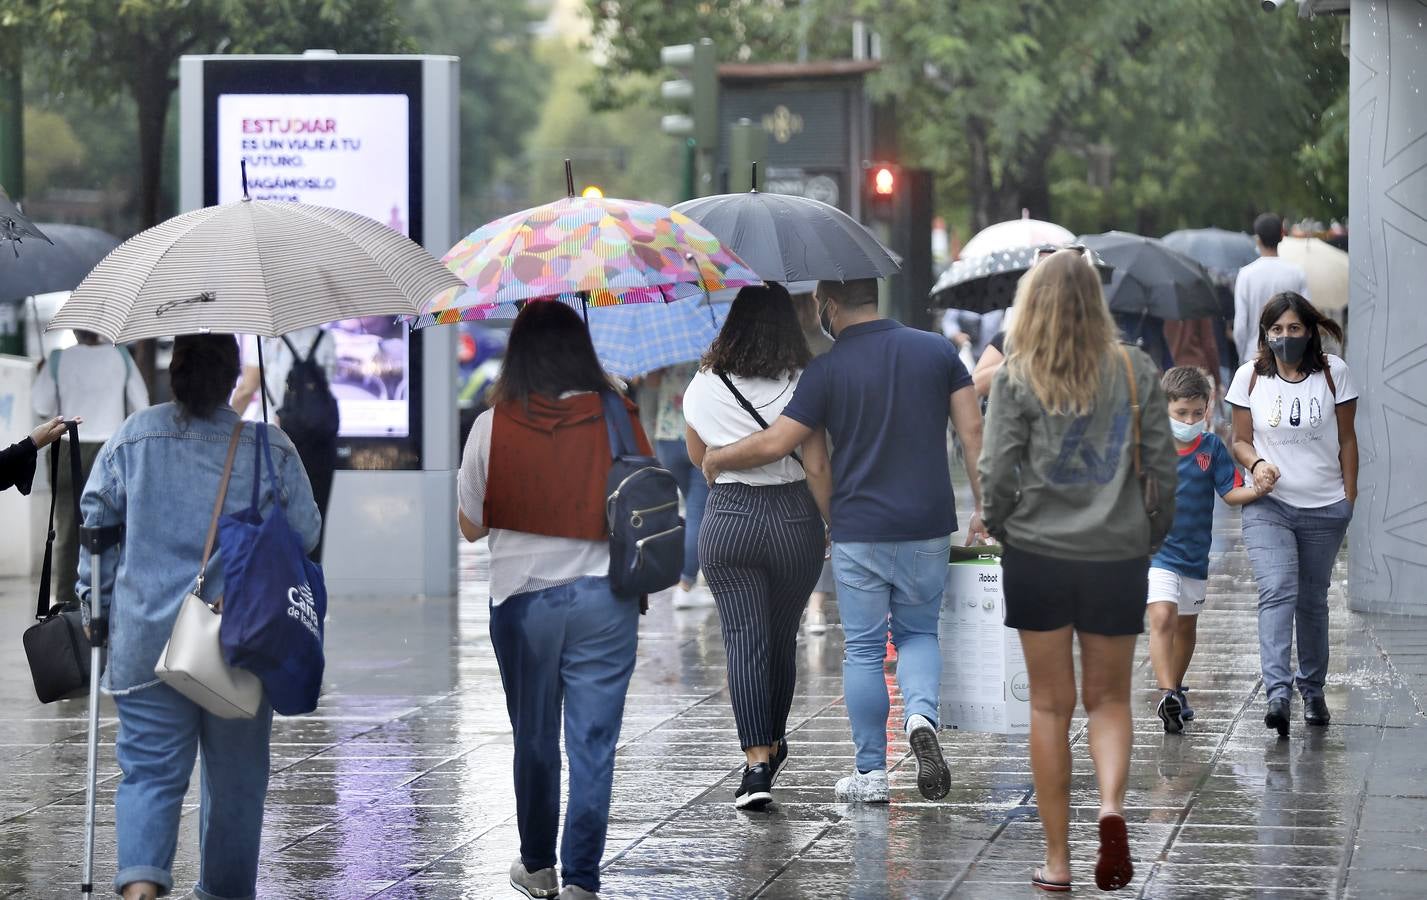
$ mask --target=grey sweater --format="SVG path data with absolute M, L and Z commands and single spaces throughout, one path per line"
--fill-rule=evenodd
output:
M 1004 366 L 994 379 L 990 395 L 980 467 L 984 498 L 984 521 L 993 536 L 1021 550 L 1057 558 L 1104 561 L 1146 557 L 1156 550 L 1173 521 L 1178 462 L 1157 367 L 1144 352 L 1129 348 L 1141 407 L 1142 465 L 1159 483 L 1159 512 L 1153 532 L 1134 470 L 1129 393 L 1124 361 L 1117 351 L 1104 361 L 1100 390 L 1091 413 L 1085 416 L 1048 415 L 1028 385 L 1013 380 Z

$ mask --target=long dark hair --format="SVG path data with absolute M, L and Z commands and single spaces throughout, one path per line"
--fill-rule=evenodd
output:
M 1265 304 L 1260 317 L 1258 341 L 1258 356 L 1254 363 L 1255 370 L 1261 377 L 1278 376 L 1277 360 L 1267 345 L 1267 332 L 1277 320 L 1290 310 L 1297 314 L 1305 328 L 1309 341 L 1299 369 L 1301 375 L 1306 376 L 1328 369 L 1327 357 L 1322 348 L 1321 332 L 1326 332 L 1341 344 L 1345 337 L 1340 325 L 1319 311 L 1304 297 L 1296 292 L 1286 291 L 1275 295 Z
M 199 419 L 210 419 L 217 410 L 229 400 L 240 372 L 238 342 L 232 334 L 194 334 L 175 337 L 169 371 L 172 394 L 184 415 Z
M 492 390 L 492 403 L 526 402 L 533 393 L 555 398 L 568 391 L 599 391 L 612 386 L 600 364 L 587 329 L 578 313 L 564 303 L 556 301 L 531 301 L 521 310 L 512 326 L 500 374 Z
M 805 369 L 812 356 L 789 294 L 782 284 L 771 283 L 764 286 L 743 287 L 736 295 L 722 329 L 701 362 L 703 368 L 710 371 L 742 377 L 775 379 Z

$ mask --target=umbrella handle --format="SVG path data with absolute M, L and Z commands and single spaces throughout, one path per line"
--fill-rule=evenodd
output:
M 263 351 L 263 336 L 255 335 L 257 350 L 260 383 L 259 389 L 264 424 L 269 422 L 266 380 Z M 242 415 L 241 409 L 238 415 Z

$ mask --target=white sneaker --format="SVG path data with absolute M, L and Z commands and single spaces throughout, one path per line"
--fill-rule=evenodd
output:
M 835 787 L 835 795 L 839 802 L 888 803 L 889 795 L 887 773 L 885 769 L 879 769 L 866 773 L 856 772 L 839 780 Z
M 529 898 L 555 898 L 560 893 L 557 875 L 554 868 L 547 868 L 531 872 L 524 867 L 522 860 L 518 859 L 512 864 L 510 871 L 510 881 L 512 888 Z
M 687 588 L 680 584 L 674 588 L 673 599 L 673 608 L 677 610 L 683 610 L 707 607 L 713 605 L 713 598 L 706 592 L 701 590 L 697 587 Z
M 940 800 L 950 792 L 950 774 L 937 738 L 936 729 L 925 716 L 918 714 L 910 717 L 906 724 L 906 732 L 918 766 L 918 788 L 927 800 Z
M 804 623 L 804 629 L 811 635 L 822 635 L 828 631 L 828 627 L 825 614 L 822 610 L 813 610 L 811 609 L 807 611 Z

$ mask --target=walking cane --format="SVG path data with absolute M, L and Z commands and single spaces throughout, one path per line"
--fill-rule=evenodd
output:
M 122 541 L 123 525 L 97 527 L 80 527 L 80 543 L 90 554 L 91 585 L 89 627 L 90 645 L 90 686 L 89 690 L 86 805 L 84 848 L 81 889 L 82 895 L 91 896 L 93 892 L 93 870 L 98 744 L 99 688 L 103 660 L 102 651 L 107 642 L 107 620 L 104 615 L 101 597 L 102 587 L 102 574 L 100 570 L 103 552 Z

